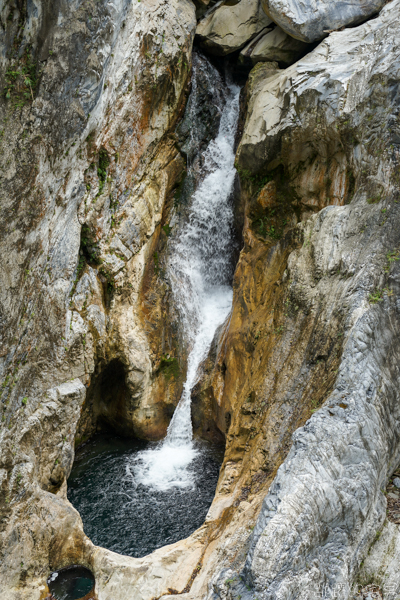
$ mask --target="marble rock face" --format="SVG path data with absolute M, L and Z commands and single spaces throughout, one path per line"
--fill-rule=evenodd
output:
M 230 2 L 222 5 L 218 5 L 216 9 L 207 14 L 199 23 L 197 27 L 196 34 L 200 41 L 201 46 L 208 52 L 217 55 L 223 56 L 239 50 L 259 33 L 271 24 L 271 19 L 268 18 L 261 6 L 260 0 L 242 0 L 238 3 L 234 4 Z
M 304 1 L 294 0 L 262 0 L 262 5 L 267 15 L 285 31 L 290 35 L 305 42 L 312 42 L 322 39 L 328 32 L 350 25 L 354 25 L 365 21 L 379 11 L 385 5 L 385 0 L 351 0 L 350 2 L 322 0 L 308 0 Z
M 270 31 L 262 32 L 243 49 L 240 54 L 240 60 L 244 62 L 251 62 L 253 65 L 259 62 L 278 62 L 280 66 L 287 67 L 295 62 L 308 51 L 309 45 L 288 35 L 278 25 Z

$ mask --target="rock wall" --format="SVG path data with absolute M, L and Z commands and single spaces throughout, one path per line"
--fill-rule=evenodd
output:
M 188 0 L 156 1 L 79 2 L 7 2 L 1 9 L 1 152 L 3 168 L 1 179 L 1 314 L 2 334 L 0 358 L 2 414 L 1 439 L 1 596 L 39 598 L 38 584 L 24 592 L 19 589 L 39 576 L 41 582 L 51 567 L 82 559 L 82 547 L 90 548 L 84 537 L 79 516 L 65 500 L 66 479 L 72 466 L 76 430 L 86 392 L 92 380 L 94 387 L 110 362 L 119 369 L 122 404 L 119 408 L 96 405 L 96 411 L 115 425 L 123 421 L 123 429 L 144 438 L 159 438 L 164 434 L 177 397 L 167 398 L 162 402 L 150 393 L 155 368 L 140 309 L 142 280 L 160 232 L 164 207 L 180 180 L 184 162 L 171 135 L 183 107 L 190 70 L 192 45 L 196 23 L 194 5 Z M 95 426 L 89 403 L 85 403 L 77 437 L 88 435 Z
M 378 12 L 385 4 L 385 0 L 353 0 L 349 2 L 331 2 L 324 0 L 300 2 L 296 0 L 262 0 L 262 5 L 267 15 L 291 36 L 305 42 L 313 42 L 321 39 L 333 31 L 349 25 L 353 25 L 363 22 Z
M 219 410 L 240 401 L 243 413 L 255 415 L 247 434 L 247 465 L 237 470 L 250 473 L 259 466 L 266 472 L 280 461 L 284 437 L 273 445 L 280 431 L 288 435 L 305 415 L 305 410 L 317 411 L 292 437 L 293 443 L 263 503 L 244 566 L 223 571 L 210 587 L 209 598 L 350 598 L 358 569 L 385 520 L 386 500 L 382 490 L 399 460 L 397 368 L 398 360 L 398 265 L 399 231 L 398 194 L 398 78 L 399 50 L 393 17 L 400 5 L 392 3 L 374 20 L 357 28 L 332 35 L 315 50 L 290 68 L 255 77 L 244 132 L 237 154 L 238 169 L 250 189 L 270 179 L 257 198 L 265 213 L 253 207 L 250 193 L 247 243 L 239 261 L 233 314 L 225 342 L 225 389 L 218 399 Z M 292 216 L 280 221 L 282 241 L 273 244 L 280 223 L 275 220 L 291 192 L 293 211 L 301 221 L 294 230 L 300 238 L 296 249 L 287 248 L 294 234 L 284 233 Z M 232 413 L 237 415 L 229 431 L 226 458 L 237 448 L 244 421 L 234 404 Z M 387 598 L 396 598 L 397 584 L 388 581 L 395 556 L 389 553 L 381 575 Z M 252 335 L 255 348 L 266 337 L 259 354 L 253 350 L 247 366 L 242 363 Z M 260 237 L 267 237 L 272 249 L 263 248 L 261 268 L 253 260 L 260 247 Z M 241 313 L 239 335 L 235 331 L 235 310 Z M 284 264 L 275 274 L 276 255 Z M 251 382 L 254 391 L 243 389 L 244 381 Z M 235 346 L 237 358 L 229 372 Z M 313 215 L 325 203 L 334 204 Z M 280 305 L 270 297 L 282 298 Z
M 243 96 L 242 134 L 236 158 L 241 187 L 237 223 L 243 221 L 243 243 L 234 278 L 234 301 L 231 315 L 217 335 L 194 394 L 193 423 L 202 436 L 227 440 L 216 496 L 203 526 L 190 537 L 138 560 L 95 547 L 84 534 L 80 517 L 66 499 L 66 481 L 74 460 L 74 442 L 81 442 L 105 422 L 125 434 L 156 440 L 164 434 L 180 393 L 185 366 L 180 356 L 180 375 L 169 377 L 173 360 L 183 352 L 175 329 L 165 316 L 172 309 L 161 273 L 170 217 L 181 192 L 186 160 L 200 160 L 188 142 L 188 124 L 194 118 L 205 125 L 196 143 L 200 147 L 211 137 L 218 120 L 211 95 L 204 91 L 201 114 L 194 116 L 187 101 L 195 26 L 195 5 L 189 0 L 35 2 L 9 2 L 1 7 L 1 150 L 4 168 L 1 177 L 1 341 L 0 364 L 2 415 L 0 438 L 0 593 L 6 600 L 38 600 L 46 594 L 45 580 L 52 569 L 79 562 L 94 570 L 98 600 L 140 599 L 349 599 L 358 580 L 378 583 L 390 600 L 400 594 L 396 573 L 398 527 L 384 523 L 386 501 L 382 489 L 400 460 L 398 378 L 400 216 L 398 208 L 399 102 L 399 0 L 393 0 L 371 22 L 330 35 L 300 61 L 261 62 L 250 72 Z M 243 46 L 253 47 L 274 27 L 257 2 L 246 29 L 230 26 L 248 3 L 197 1 L 198 39 L 209 52 L 232 55 L 234 65 Z M 285 32 L 302 39 L 274 17 Z

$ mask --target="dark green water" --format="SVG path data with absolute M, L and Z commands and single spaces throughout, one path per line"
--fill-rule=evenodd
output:
M 151 448 L 156 445 L 135 440 L 131 440 L 111 435 L 102 435 L 94 438 L 77 452 L 73 468 L 68 483 L 68 498 L 81 515 L 85 532 L 93 543 L 119 553 L 139 558 L 165 545 L 173 543 L 190 535 L 203 523 L 214 496 L 224 449 L 214 447 L 203 441 L 196 442 L 197 455 L 190 466 L 192 473 L 193 486 L 186 488 L 173 488 L 166 491 L 162 491 L 137 483 L 132 476 L 131 465 L 139 451 Z
M 53 573 L 48 580 L 49 589 L 56 600 L 78 600 L 84 597 L 93 589 L 95 581 L 91 572 L 83 566 L 72 566 Z

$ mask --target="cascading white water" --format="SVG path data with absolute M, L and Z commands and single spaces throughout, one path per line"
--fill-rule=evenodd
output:
M 166 438 L 155 448 L 139 452 L 126 468 L 136 482 L 164 491 L 172 487 L 187 487 L 193 485 L 193 475 L 188 467 L 196 455 L 196 449 L 192 439 L 191 406 L 191 391 L 197 381 L 199 365 L 207 355 L 217 328 L 222 324 L 230 312 L 232 300 L 232 291 L 230 283 L 233 213 L 230 201 L 235 178 L 234 157 L 234 141 L 238 119 L 240 88 L 230 82 L 227 87 L 227 95 L 221 117 L 218 135 L 208 146 L 203 156 L 201 180 L 191 200 L 189 220 L 180 226 L 175 225 L 176 234 L 171 242 L 170 257 L 167 272 L 170 281 L 176 308 L 180 317 L 180 326 L 189 349 L 187 376 L 182 395 L 169 426 Z M 193 95 L 197 89 L 195 80 L 192 92 L 192 102 L 197 100 Z M 194 67 L 194 81 L 197 74 Z

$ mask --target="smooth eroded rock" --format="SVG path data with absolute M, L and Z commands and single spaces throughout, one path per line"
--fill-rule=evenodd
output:
M 262 0 L 262 5 L 267 15 L 285 31 L 290 35 L 305 42 L 313 42 L 323 38 L 328 33 L 348 25 L 354 25 L 362 22 L 371 17 L 384 6 L 386 0 L 352 0 L 348 2 L 323 0 L 308 0 L 300 2 L 299 0 Z
M 271 24 L 271 19 L 269 19 L 262 9 L 260 0 L 242 0 L 238 3 L 233 5 L 229 3 L 221 5 L 204 17 L 197 26 L 196 34 L 198 37 L 203 48 L 212 54 L 219 55 L 226 55 L 240 49 L 260 32 Z
M 238 168 L 259 172 L 267 169 L 271 171 L 283 164 L 290 175 L 290 184 L 301 203 L 312 210 L 331 204 L 343 204 L 349 200 L 353 189 L 354 160 L 350 148 L 366 128 L 376 111 L 363 104 L 365 98 L 369 98 L 373 89 L 377 97 L 381 93 L 376 87 L 377 76 L 389 80 L 397 77 L 399 48 L 395 17 L 399 12 L 399 3 L 390 4 L 381 12 L 380 17 L 358 27 L 332 34 L 313 51 L 290 67 L 258 82 L 250 98 L 246 123 L 237 154 Z M 384 94 L 377 102 L 380 106 L 389 101 L 389 87 L 381 86 Z M 397 138 L 393 132 L 393 144 Z M 361 147 L 358 144 L 357 156 Z M 383 59 L 379 63 L 378 55 Z
M 271 31 L 263 32 L 253 40 L 241 51 L 240 56 L 242 61 L 250 60 L 253 65 L 259 62 L 266 62 L 277 61 L 283 67 L 287 67 L 294 63 L 303 55 L 308 51 L 309 45 L 288 35 L 278 26 Z

